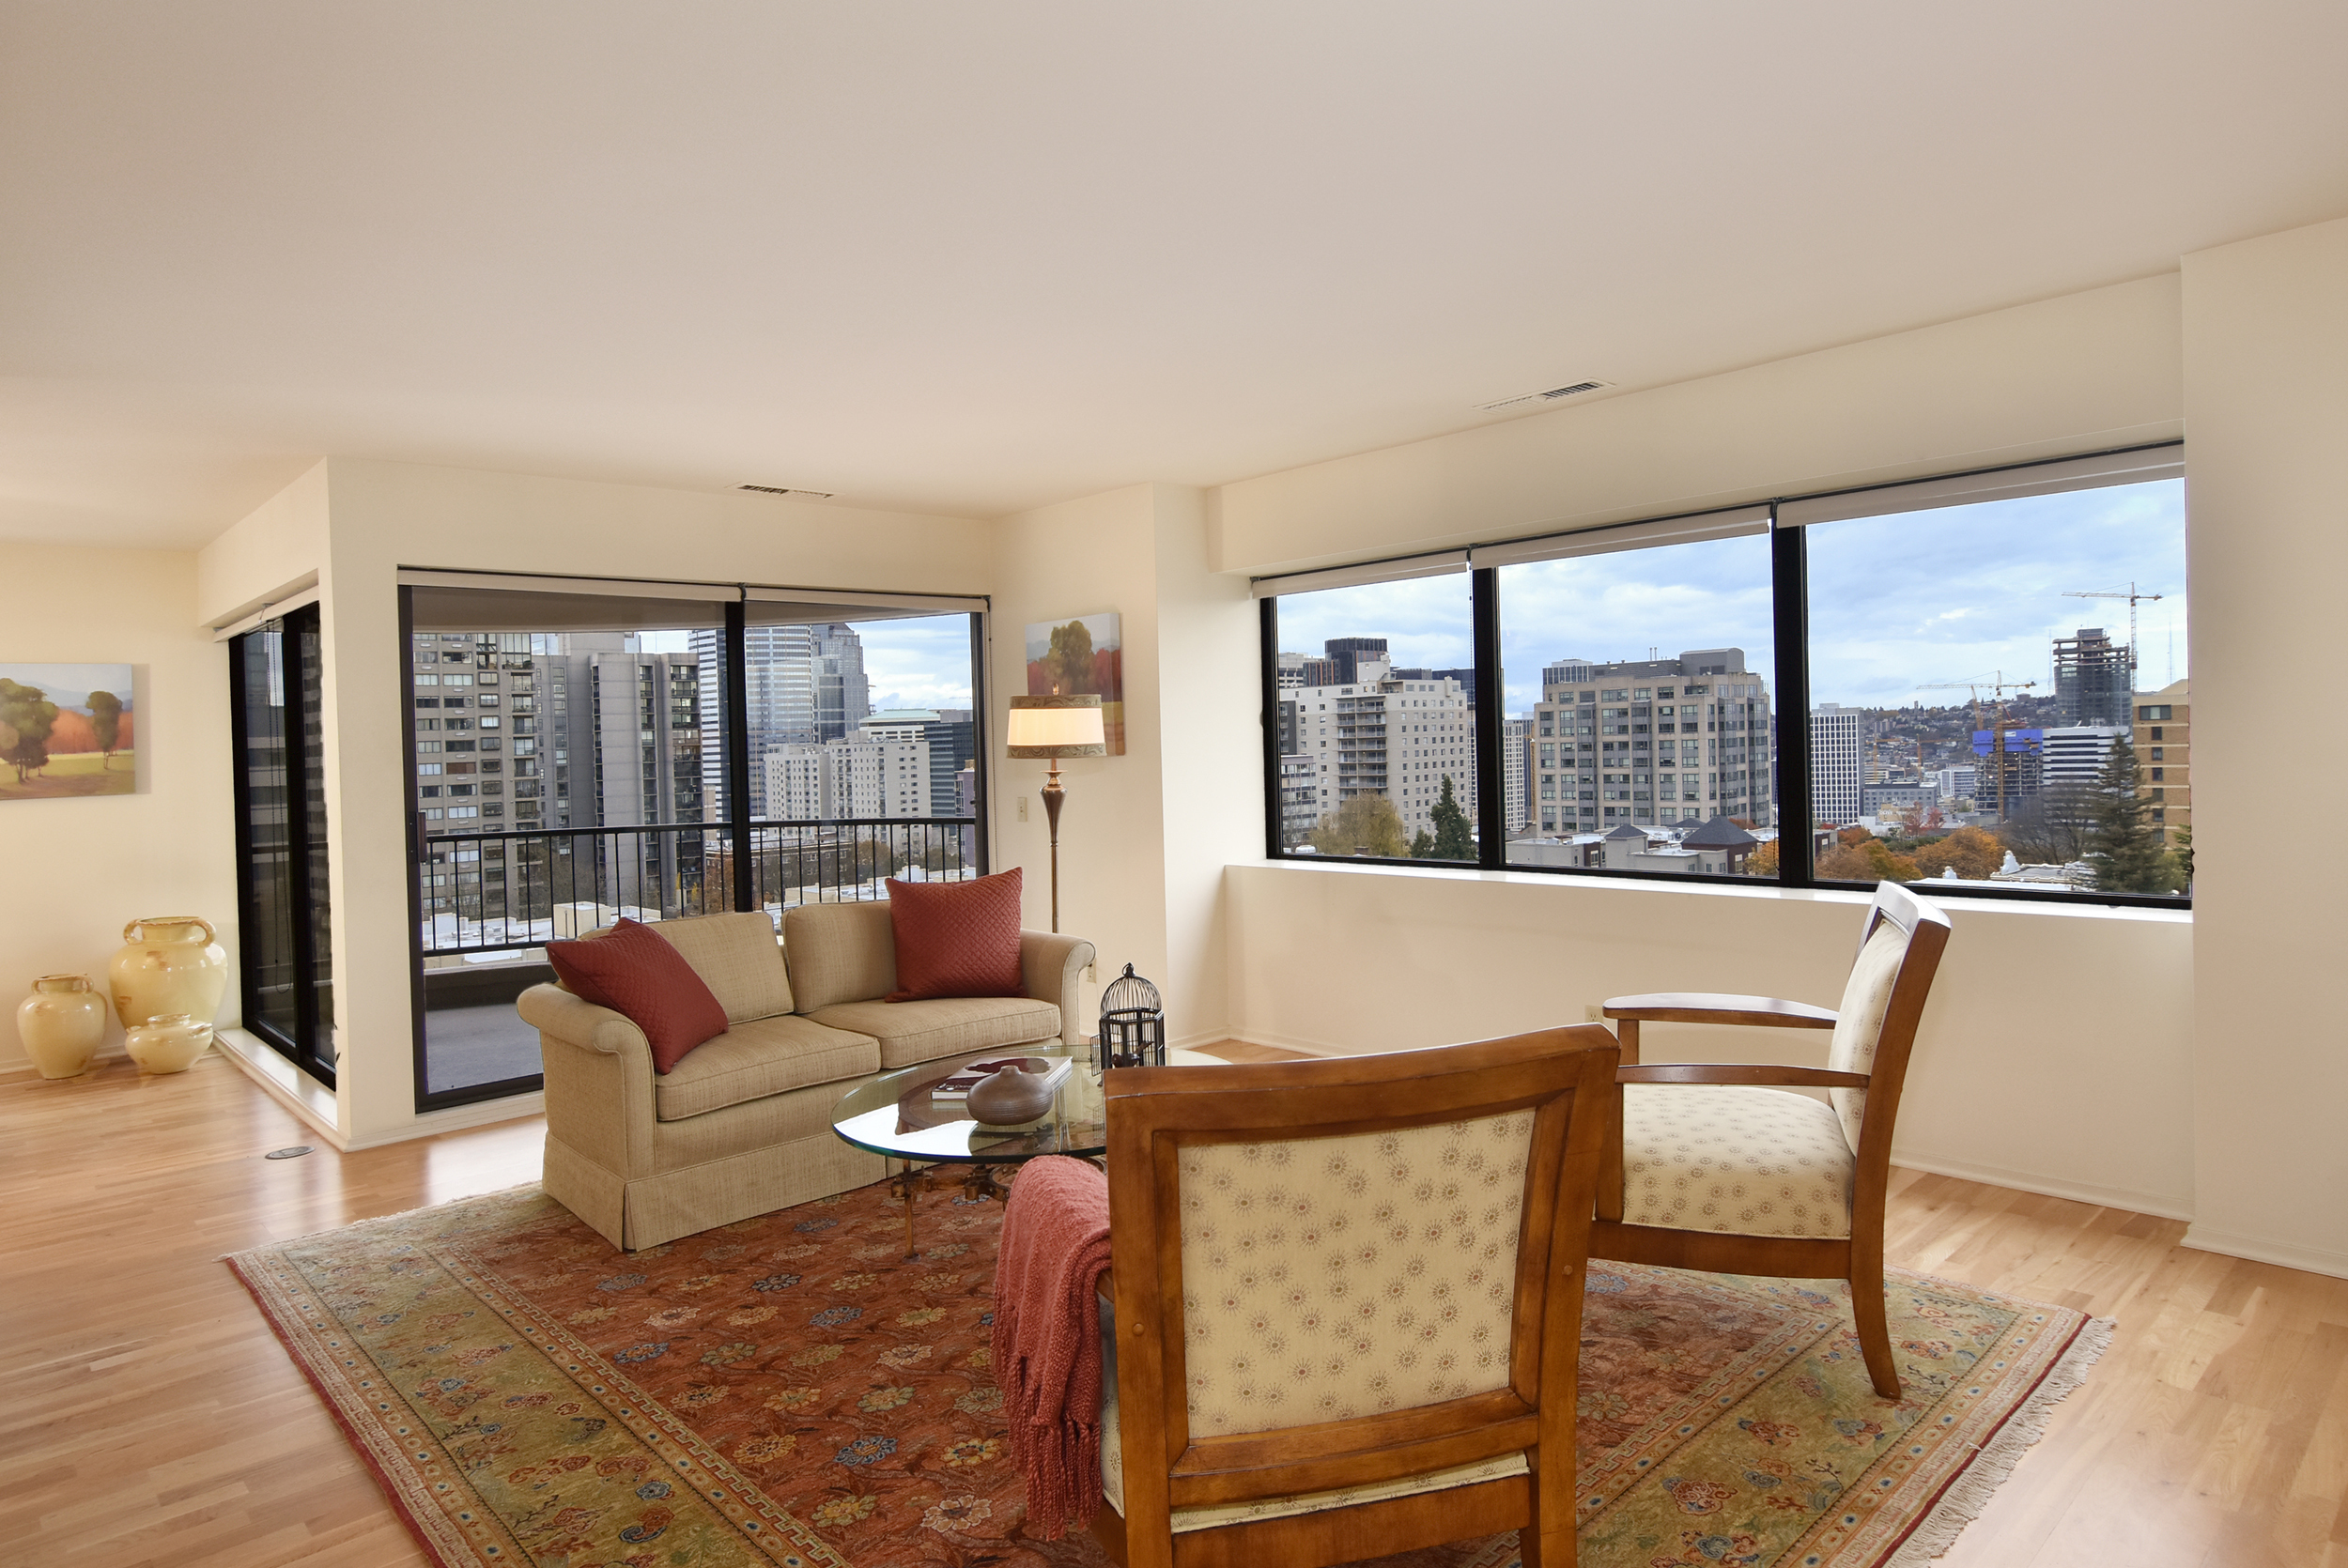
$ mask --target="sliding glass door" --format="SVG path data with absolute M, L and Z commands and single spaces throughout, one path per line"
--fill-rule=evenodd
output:
M 243 1026 L 323 1083 L 332 1084 L 336 1059 L 330 930 L 328 822 L 323 793 L 320 706 L 322 653 L 317 606 L 292 610 L 230 641 Z

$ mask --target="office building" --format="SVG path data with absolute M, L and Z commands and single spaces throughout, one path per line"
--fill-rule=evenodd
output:
M 861 638 L 850 624 L 820 623 L 752 624 L 746 629 L 746 710 L 739 722 L 747 726 L 755 792 L 761 758 L 779 746 L 818 744 L 845 737 L 870 714 L 870 682 L 864 670 Z M 723 632 L 707 628 L 692 631 L 688 643 L 706 689 L 721 703 Z M 712 820 L 726 818 L 722 748 L 713 746 L 704 760 L 704 792 L 711 805 Z
M 1863 797 L 1863 735 L 1868 715 L 1865 711 L 1827 702 L 1813 709 L 1810 719 L 1812 811 L 1815 822 L 1831 824 L 1855 823 L 1865 815 Z
M 1531 819 L 1530 812 L 1534 776 L 1532 740 L 1533 719 L 1529 718 L 1503 718 L 1500 755 L 1504 779 L 1504 824 L 1511 836 L 1525 830 Z
M 2041 787 L 2094 788 L 2100 779 L 2113 746 L 2128 732 L 2124 728 L 2104 724 L 2046 728 L 2042 732 Z
M 1546 665 L 1531 738 L 1536 798 L 1527 802 L 1542 832 L 1600 830 L 1618 825 L 1666 824 L 1723 815 L 1759 826 L 1773 822 L 1773 743 L 1767 684 L 1746 667 L 1741 649 L 1690 650 L 1672 659 L 1607 663 L 1570 658 Z

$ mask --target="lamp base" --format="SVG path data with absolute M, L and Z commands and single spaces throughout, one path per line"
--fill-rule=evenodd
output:
M 1047 780 L 1042 793 L 1049 831 L 1050 848 L 1051 932 L 1058 934 L 1059 904 L 1058 889 L 1058 835 L 1065 793 L 1060 782 L 1060 771 L 1056 758 L 1049 762 Z

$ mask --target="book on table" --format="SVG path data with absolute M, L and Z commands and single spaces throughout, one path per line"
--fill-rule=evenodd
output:
M 965 1100 L 972 1089 L 991 1074 L 1005 1068 L 1012 1068 L 1043 1079 L 1047 1087 L 1056 1090 L 1073 1070 L 1073 1057 L 1046 1058 L 1025 1056 L 988 1057 L 961 1064 L 951 1075 L 930 1086 L 929 1094 L 933 1100 Z

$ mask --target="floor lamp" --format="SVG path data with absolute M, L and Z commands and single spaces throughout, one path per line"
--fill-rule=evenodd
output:
M 1058 764 L 1060 758 L 1106 755 L 1104 717 L 1098 695 L 1070 696 L 1013 696 L 1010 699 L 1006 754 L 1011 759 L 1045 759 L 1051 763 L 1043 796 L 1051 839 L 1051 930 L 1058 931 L 1058 832 L 1064 797 Z

